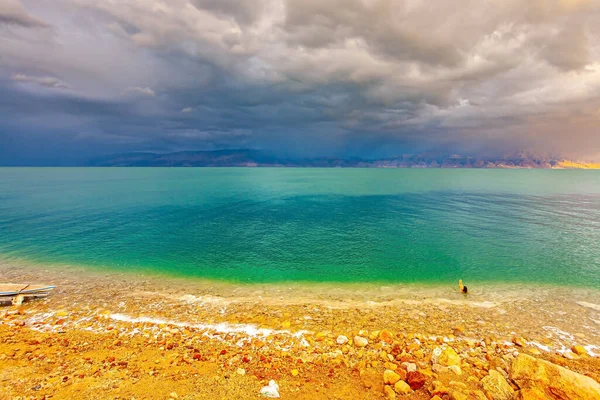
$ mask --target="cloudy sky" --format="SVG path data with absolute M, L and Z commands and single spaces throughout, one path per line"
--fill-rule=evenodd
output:
M 525 150 L 587 159 L 600 158 L 600 0 L 86 0 L 0 0 L 0 163 L 72 163 L 103 154 L 130 151 L 167 151 L 226 148 L 257 148 L 290 155 L 355 155 L 367 157 L 428 151 L 477 155 L 496 155 Z

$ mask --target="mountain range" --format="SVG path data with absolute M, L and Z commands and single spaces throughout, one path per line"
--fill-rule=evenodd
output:
M 563 159 L 523 154 L 498 158 L 480 158 L 456 155 L 443 156 L 428 154 L 404 154 L 392 157 L 376 159 L 324 157 L 304 158 L 279 157 L 259 150 L 249 149 L 236 149 L 232 150 L 196 151 L 185 151 L 162 154 L 146 152 L 139 152 L 111 155 L 90 160 L 86 166 L 135 167 L 307 167 L 330 168 L 338 167 L 357 168 L 523 168 L 530 169 L 534 168 L 551 169 L 600 169 L 600 163 L 575 161 Z

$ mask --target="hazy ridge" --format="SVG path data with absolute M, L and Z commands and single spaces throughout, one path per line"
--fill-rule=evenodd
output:
M 279 157 L 259 150 L 244 149 L 240 150 L 187 151 L 162 154 L 148 152 L 117 154 L 91 160 L 87 166 L 151 167 L 309 167 L 332 168 L 338 167 L 357 168 L 521 168 L 530 169 L 534 168 L 547 169 L 600 169 L 600 163 L 578 161 L 540 156 L 519 155 L 494 159 L 490 158 L 480 158 L 456 155 L 444 156 L 406 154 L 393 157 L 377 159 L 324 157 L 318 158 L 297 158 Z

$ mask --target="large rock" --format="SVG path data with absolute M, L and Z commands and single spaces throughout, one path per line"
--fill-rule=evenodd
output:
M 510 378 L 521 388 L 520 398 L 535 398 L 526 396 L 535 393 L 537 394 L 542 393 L 549 399 L 591 400 L 600 400 L 600 384 L 593 379 L 569 370 L 544 360 L 538 359 L 525 354 L 519 354 L 511 364 Z
M 453 348 L 448 346 L 440 347 L 434 349 L 432 357 L 432 364 L 439 364 L 443 366 L 449 366 L 454 365 L 459 366 L 461 365 L 461 361 L 460 357 Z
M 481 381 L 482 385 L 488 396 L 493 400 L 511 400 L 515 398 L 514 392 L 512 388 L 505 379 L 499 372 L 494 370 L 490 370 L 488 376 L 484 377 Z

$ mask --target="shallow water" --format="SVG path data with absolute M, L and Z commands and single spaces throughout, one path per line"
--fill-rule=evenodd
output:
M 477 286 L 480 282 L 555 284 L 600 288 L 600 172 L 594 171 L 493 170 L 254 169 L 84 168 L 0 168 L 0 256 L 44 263 L 69 264 L 134 272 L 154 272 L 240 282 L 276 282 L 293 281 L 326 282 L 449 283 L 460 277 Z

